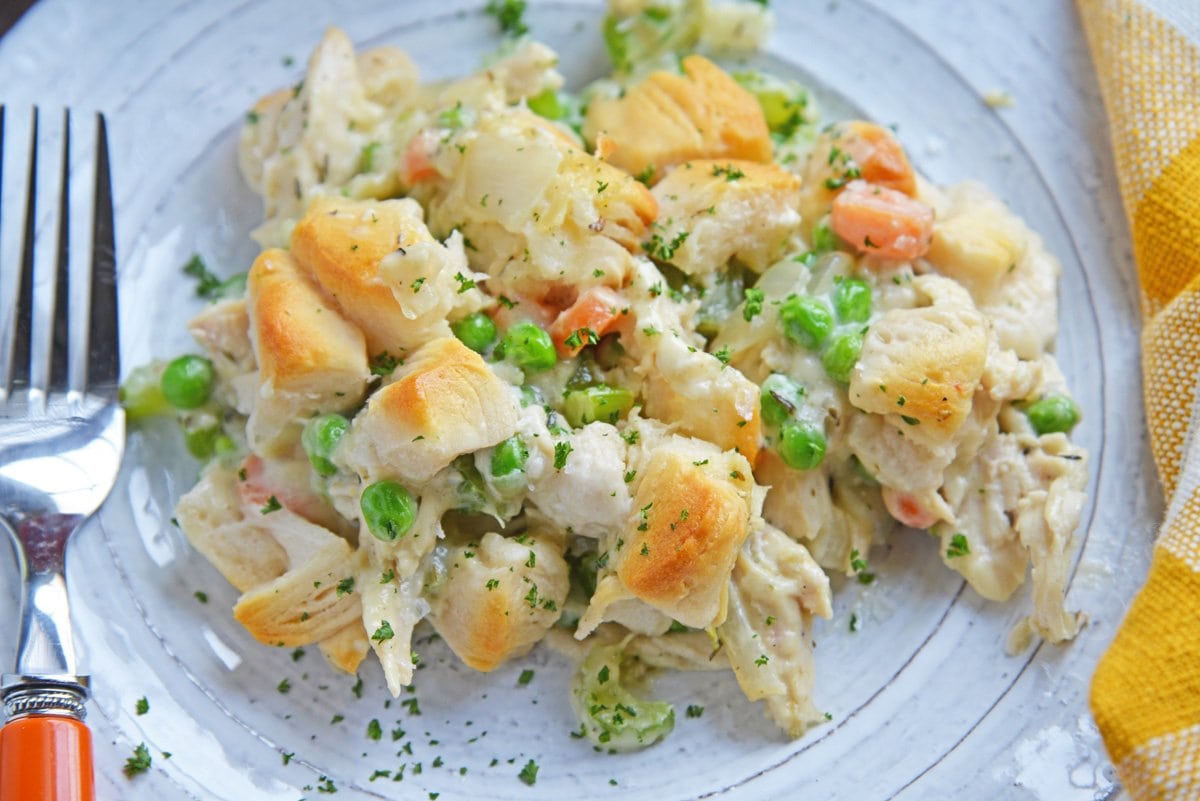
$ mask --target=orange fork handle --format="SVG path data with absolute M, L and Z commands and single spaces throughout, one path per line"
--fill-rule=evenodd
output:
M 10 801 L 95 801 L 91 731 L 83 722 L 68 717 L 52 716 L 33 716 L 10 721 L 0 731 L 0 800 Z

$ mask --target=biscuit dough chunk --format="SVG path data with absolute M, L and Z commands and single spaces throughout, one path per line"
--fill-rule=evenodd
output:
M 516 537 L 506 537 L 490 531 L 477 541 L 458 545 L 439 545 L 434 557 L 446 566 L 446 577 L 430 594 L 430 621 L 451 648 L 468 666 L 481 671 L 491 671 L 509 659 L 526 653 L 558 620 L 567 595 L 570 571 L 562 555 L 564 541 L 558 533 L 529 533 Z
M 581 621 L 575 637 L 583 637 L 605 618 L 609 606 L 634 597 L 685 625 L 700 629 L 720 624 L 725 619 L 730 571 L 761 504 L 747 460 L 735 451 L 720 451 L 709 443 L 675 435 L 665 435 L 659 442 L 643 444 L 643 456 L 632 461 L 636 468 L 633 509 L 622 532 L 607 541 L 609 570 L 602 573 L 588 610 Z
M 774 164 L 762 164 L 741 160 L 697 160 L 687 162 L 675 168 L 654 188 L 665 230 L 661 235 L 665 241 L 673 241 L 684 231 L 689 233 L 667 261 L 691 276 L 722 269 L 732 257 L 756 272 L 762 272 L 781 256 L 789 239 L 799 228 L 799 178 Z
M 380 262 L 393 253 L 417 244 L 435 242 L 424 223 L 420 205 L 410 199 L 375 201 L 361 201 L 338 198 L 322 198 L 315 201 L 294 229 L 291 242 L 294 258 L 336 304 L 340 311 L 362 329 L 372 356 L 382 353 L 398 356 L 421 343 L 413 330 L 414 326 L 395 297 L 391 285 L 380 276 Z
M 932 302 L 927 306 L 888 310 L 875 321 L 865 337 L 860 359 L 852 371 L 849 392 L 850 403 L 864 411 L 886 415 L 908 435 L 930 443 L 946 442 L 961 426 L 971 411 L 972 399 L 982 376 L 988 348 L 988 334 L 985 320 L 975 307 L 966 291 L 952 281 L 938 276 L 922 276 L 913 280 L 914 287 Z
M 258 256 L 250 271 L 247 282 L 250 333 L 259 370 L 259 388 L 246 430 L 253 448 L 267 453 L 292 439 L 300 422 L 318 412 L 346 411 L 361 402 L 370 374 L 362 331 L 346 320 L 305 275 L 288 252 L 271 248 Z
M 366 409 L 356 417 L 341 450 L 343 461 L 364 477 L 394 476 L 416 484 L 426 482 L 458 456 L 494 445 L 515 433 L 520 408 L 513 392 L 488 366 L 480 356 L 452 337 L 443 337 L 422 346 L 392 375 L 393 380 L 371 396 Z
M 682 60 L 683 75 L 662 71 L 655 72 L 618 98 L 594 100 L 589 106 L 584 125 L 584 136 L 594 142 L 602 133 L 611 141 L 612 149 L 607 161 L 634 175 L 649 173 L 652 180 L 662 177 L 670 167 L 695 158 L 740 159 L 768 163 L 772 156 L 770 133 L 758 101 L 719 67 L 701 56 L 692 55 Z

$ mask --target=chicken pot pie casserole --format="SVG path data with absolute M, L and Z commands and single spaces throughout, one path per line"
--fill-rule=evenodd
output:
M 233 616 L 267 646 L 317 645 L 332 666 L 352 674 L 373 651 L 395 696 L 414 678 L 413 628 L 429 624 L 467 666 L 487 672 L 548 639 L 580 663 L 571 700 L 587 737 L 609 750 L 645 747 L 672 730 L 674 711 L 629 689 L 649 668 L 732 670 L 744 693 L 792 738 L 826 718 L 813 703 L 813 617 L 831 617 L 830 573 L 870 584 L 869 555 L 903 524 L 937 537 L 939 557 L 986 599 L 1004 601 L 1029 579 L 1033 608 L 1011 637 L 1014 648 L 1036 636 L 1057 643 L 1074 637 L 1082 620 L 1063 603 L 1086 481 L 1085 454 L 1067 437 L 1080 415 L 1054 359 L 1059 265 L 1038 236 L 981 185 L 932 186 L 916 173 L 893 130 L 859 119 L 821 126 L 805 89 L 765 73 L 728 71 L 703 55 L 668 56 L 668 50 L 720 52 L 762 35 L 763 7 L 613 3 L 604 30 L 616 72 L 576 92 L 565 91 L 554 51 L 526 37 L 511 38 L 486 69 L 458 80 L 422 84 L 408 55 L 388 46 L 357 53 L 344 33 L 332 28 L 313 52 L 303 81 L 259 100 L 240 131 L 240 171 L 266 207 L 255 237 L 263 248 L 243 279 L 218 280 L 196 259 L 187 267 L 213 302 L 188 325 L 202 352 L 134 371 L 124 390 L 133 417 L 167 409 L 182 421 L 190 450 L 207 461 L 201 480 L 179 501 L 176 520 L 191 543 L 241 592 Z

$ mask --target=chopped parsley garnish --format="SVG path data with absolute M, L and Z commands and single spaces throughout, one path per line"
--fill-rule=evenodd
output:
M 293 662 L 297 662 L 305 656 L 305 651 L 302 647 L 297 647 L 292 651 L 291 656 Z
M 634 176 L 636 180 L 648 186 L 653 179 L 655 172 L 655 168 L 653 164 L 651 164 Z
M 261 509 L 261 514 L 266 515 L 277 511 L 283 508 L 281 504 L 275 495 L 271 495 L 268 499 L 266 503 Z
M 704 707 L 696 705 L 687 705 L 685 714 L 687 718 L 699 718 L 703 715 Z
M 920 420 L 914 417 L 906 415 L 901 415 L 901 419 L 908 425 L 913 426 L 920 424 Z
M 276 690 L 281 694 L 286 694 L 290 692 L 291 686 L 290 679 L 284 678 L 278 683 Z
M 598 672 L 597 679 L 599 684 L 604 684 L 610 679 L 610 670 L 608 665 L 604 665 Z
M 954 558 L 964 556 L 970 553 L 969 543 L 963 533 L 955 533 L 951 538 L 946 554 L 947 558 Z
M 455 280 L 459 283 L 459 289 L 457 290 L 457 294 L 462 294 L 476 287 L 476 282 L 472 279 L 459 272 L 454 275 Z
M 766 665 L 769 661 L 769 657 L 764 654 L 760 654 L 760 656 L 755 659 L 755 664 L 760 667 Z
M 745 173 L 739 169 L 735 168 L 731 163 L 724 166 L 715 165 L 712 171 L 712 175 L 716 177 L 724 176 L 726 181 L 733 182 L 745 177 Z
M 382 737 L 382 727 L 378 719 L 373 718 L 368 723 L 366 731 L 366 736 L 370 739 L 376 741 L 380 741 Z
M 208 597 L 207 593 L 203 591 L 198 590 L 193 594 L 196 600 L 201 603 L 208 603 Z
M 379 582 L 381 584 L 387 584 L 395 579 L 395 572 L 394 568 L 388 568 L 387 570 L 382 572 Z
M 580 348 L 586 345 L 596 345 L 599 341 L 599 336 L 593 329 L 586 327 L 575 330 L 564 340 L 564 344 L 571 348 Z
M 665 240 L 660 234 L 653 234 L 649 242 L 643 244 L 644 251 L 651 257 L 661 261 L 669 261 L 688 238 L 690 232 L 682 231 L 669 241 Z M 651 293 L 655 294 L 652 287 Z
M 281 752 L 282 763 L 284 766 L 288 765 L 295 755 L 294 752 Z
M 199 254 L 193 254 L 183 268 L 183 272 L 197 281 L 195 292 L 197 296 L 208 300 L 215 301 L 227 297 L 234 297 L 244 293 L 246 282 L 246 274 L 239 274 L 223 280 L 208 269 L 204 260 Z
M 857 549 L 852 549 L 850 565 L 852 570 L 856 573 L 859 583 L 865 585 L 871 584 L 875 578 L 875 574 L 867 571 L 867 562 L 862 557 Z
M 351 577 L 347 577 L 339 581 L 337 587 L 337 595 L 338 597 L 354 592 L 355 579 L 352 575 Z
M 727 345 L 725 345 L 712 354 L 723 365 L 728 366 L 731 356 L 731 348 Z
M 530 758 L 517 775 L 519 779 L 528 786 L 532 786 L 536 783 L 539 767 L 535 761 Z
M 745 303 L 743 309 L 743 319 L 748 322 L 762 312 L 765 295 L 763 291 L 755 288 L 746 288 L 744 291 Z
M 849 632 L 857 632 L 859 627 L 859 623 L 858 619 L 857 614 L 852 613 L 849 620 Z
M 387 376 L 391 374 L 397 366 L 403 363 L 401 359 L 391 355 L 388 351 L 384 350 L 372 358 L 371 363 L 371 370 L 372 374 L 382 376 Z
M 485 583 L 485 588 L 490 591 L 496 589 L 499 585 L 499 580 L 495 579 L 490 579 Z
M 146 773 L 151 766 L 152 760 L 147 746 L 143 743 L 135 747 L 133 755 L 127 759 L 123 768 L 123 772 L 127 778 L 131 779 L 138 774 Z
M 535 674 L 534 670 L 530 669 L 524 669 L 519 676 L 517 682 L 519 686 L 527 686 L 532 680 Z
M 149 703 L 147 698 L 143 696 L 136 701 L 135 707 L 136 715 L 141 716 L 147 714 L 149 710 Z
M 389 622 L 384 619 L 371 636 L 371 640 L 381 643 L 394 638 L 394 632 Z
M 566 465 L 569 455 L 573 449 L 570 442 L 560 441 L 555 444 L 554 466 L 556 470 L 562 470 Z
M 507 35 L 520 36 L 528 32 L 528 27 L 523 20 L 523 16 L 526 9 L 526 0 L 489 0 L 484 11 L 495 18 L 502 32 Z

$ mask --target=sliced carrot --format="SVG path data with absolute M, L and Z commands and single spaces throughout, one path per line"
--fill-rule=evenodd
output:
M 835 198 L 832 206 L 831 225 L 835 233 L 860 252 L 880 256 L 887 259 L 908 260 L 920 257 L 928 251 L 933 231 L 934 215 L 931 207 L 898 191 L 859 180 L 850 182 Z
M 843 135 L 838 139 L 837 144 L 856 164 L 861 178 L 868 182 L 901 192 L 915 198 L 917 190 L 916 174 L 909 161 L 901 144 L 892 131 L 876 124 L 864 121 L 853 121 L 846 125 Z
M 938 519 L 937 515 L 927 509 L 910 493 L 903 492 L 888 487 L 884 487 L 881 494 L 886 508 L 893 518 L 907 526 L 918 529 L 926 529 L 933 525 Z
M 409 142 L 405 150 L 403 162 L 399 170 L 399 177 L 406 185 L 411 186 L 436 179 L 439 174 L 433 163 L 432 159 L 440 143 L 440 134 L 434 129 L 425 129 L 416 134 Z
M 569 358 L 579 353 L 582 348 L 617 327 L 627 306 L 625 300 L 615 291 L 606 287 L 598 286 L 590 289 L 579 296 L 575 303 L 560 313 L 551 325 L 549 330 L 560 358 Z

